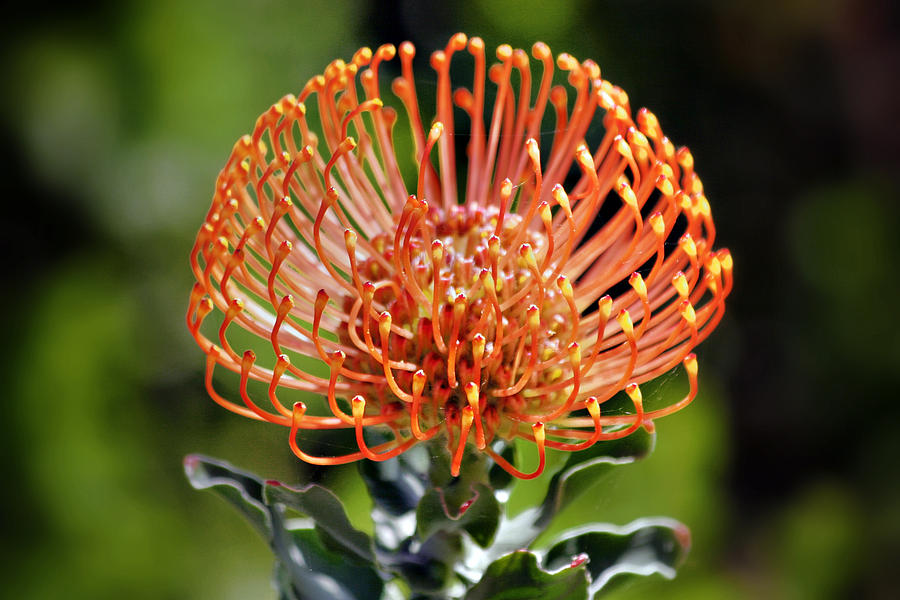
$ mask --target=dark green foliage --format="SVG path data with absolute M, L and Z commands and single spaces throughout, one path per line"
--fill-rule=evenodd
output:
M 517 551 L 500 558 L 489 566 L 483 578 L 465 595 L 465 600 L 582 600 L 587 597 L 588 580 L 586 570 L 583 565 L 570 566 L 552 574 L 540 568 L 536 555 L 526 551 Z
M 362 462 L 359 469 L 373 500 L 374 539 L 352 525 L 341 502 L 333 492 L 317 484 L 294 488 L 275 481 L 266 481 L 217 460 L 191 455 L 184 462 L 189 481 L 196 489 L 210 489 L 236 507 L 266 539 L 276 556 L 275 584 L 283 600 L 330 598 L 338 600 L 377 600 L 390 598 L 488 600 L 586 600 L 595 596 L 614 576 L 661 574 L 669 578 L 690 547 L 686 527 L 670 519 L 640 520 L 624 527 L 591 522 L 546 544 L 534 544 L 558 512 L 618 465 L 628 464 L 649 454 L 655 438 L 642 430 L 622 440 L 597 444 L 589 450 L 571 454 L 552 476 L 543 501 L 511 518 L 505 506 L 517 487 L 480 453 L 467 453 L 459 477 L 450 477 L 446 452 L 439 446 L 420 447 L 384 463 Z M 287 518 L 295 512 L 304 519 Z

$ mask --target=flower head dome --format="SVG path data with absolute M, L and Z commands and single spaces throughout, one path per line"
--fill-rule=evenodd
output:
M 546 447 L 575 451 L 629 433 L 687 405 L 697 392 L 697 363 L 692 350 L 720 321 L 732 283 L 732 259 L 727 250 L 713 250 L 715 232 L 709 205 L 687 148 L 675 148 L 648 109 L 632 113 L 626 92 L 604 79 L 597 64 L 561 53 L 555 60 L 543 42 L 527 53 L 504 44 L 496 50 L 497 63 L 489 66 L 483 40 L 458 34 L 430 58 L 436 76 L 434 120 L 416 96 L 412 43 L 360 49 L 349 63 L 338 59 L 306 83 L 298 97 L 287 95 L 259 117 L 251 135 L 240 138 L 218 179 L 212 203 L 190 258 L 196 280 L 187 315 L 188 327 L 207 357 L 206 384 L 212 399 L 235 413 L 288 427 L 291 450 L 302 460 L 316 464 L 338 464 L 360 459 L 387 460 L 421 441 L 443 436 L 451 453 L 454 475 L 468 444 L 486 453 L 519 478 L 536 476 L 543 468 Z M 683 401 L 645 412 L 639 385 L 682 364 L 691 386 Z M 359 449 L 345 456 L 313 456 L 303 450 L 302 430 L 354 428 Z M 522 473 L 495 451 L 495 440 L 533 440 L 541 461 L 535 473 Z M 212 375 L 217 364 L 240 374 L 239 401 L 226 400 L 214 389 Z M 291 388 L 327 396 L 331 414 L 312 415 L 301 401 L 288 406 L 282 399 Z M 235 346 L 241 329 L 267 341 L 267 356 Z M 473 60 L 474 81 L 451 81 L 451 59 Z M 369 447 L 362 432 L 373 426 L 392 433 L 392 441 Z M 606 414 L 603 405 L 624 390 L 630 410 Z M 268 383 L 268 399 L 250 398 L 249 379 Z M 382 80 L 386 62 L 398 59 L 400 75 L 389 84 Z M 328 376 L 312 374 L 305 356 L 326 364 Z M 415 156 L 397 150 L 410 128 Z M 212 311 L 220 313 L 218 328 L 202 324 Z M 601 132 L 595 145 L 586 145 L 588 130 Z M 569 86 L 553 84 L 560 72 Z

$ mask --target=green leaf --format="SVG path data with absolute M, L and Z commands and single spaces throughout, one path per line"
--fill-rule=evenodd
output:
M 199 490 L 209 489 L 230 503 L 269 541 L 272 537 L 272 524 L 268 508 L 265 505 L 262 495 L 263 481 L 255 475 L 238 469 L 225 462 L 197 455 L 188 455 L 184 460 L 184 469 L 188 480 L 192 487 Z
M 548 526 L 557 513 L 596 483 L 601 478 L 618 466 L 628 464 L 646 456 L 652 451 L 655 436 L 641 429 L 622 439 L 598 443 L 583 451 L 570 453 L 562 467 L 555 472 L 548 485 L 546 495 L 541 505 L 528 508 L 511 518 L 504 514 L 489 552 L 492 557 L 519 548 L 528 547 Z
M 317 600 L 321 598 L 335 598 L 330 589 L 335 587 L 332 582 L 336 582 L 355 600 L 379 600 L 384 584 L 377 571 L 371 566 L 361 566 L 352 561 L 348 561 L 342 553 L 329 551 L 324 545 L 314 529 L 302 529 L 290 531 L 293 542 L 304 558 L 305 564 L 301 566 L 309 576 L 319 579 L 320 587 L 325 595 L 313 594 L 307 589 L 303 589 L 299 597 Z
M 618 466 L 632 463 L 651 454 L 655 441 L 655 435 L 641 428 L 630 435 L 620 439 L 595 444 L 586 450 L 571 453 L 563 468 L 555 474 L 551 480 L 536 523 L 539 528 L 544 529 L 557 513 L 592 486 L 598 479 Z
M 275 482 L 266 482 L 252 474 L 238 469 L 225 462 L 191 454 L 184 461 L 185 471 L 192 486 L 197 489 L 209 489 L 225 499 L 245 515 L 270 545 L 276 557 L 275 582 L 283 600 L 317 600 L 323 598 L 334 600 L 379 600 L 383 584 L 374 564 L 368 537 L 350 526 L 339 500 L 328 489 L 312 485 L 302 490 L 293 490 Z M 316 520 L 316 529 L 288 529 L 284 515 L 285 505 L 301 511 Z M 346 553 L 335 553 L 326 548 L 327 543 L 353 553 L 353 557 L 362 560 L 347 560 Z
M 281 504 L 311 518 L 314 522 L 324 542 L 334 549 L 339 549 L 347 552 L 364 562 L 373 563 L 375 559 L 371 540 L 368 535 L 354 528 L 348 519 L 342 503 L 332 492 L 321 486 L 312 484 L 300 489 L 295 489 L 274 481 L 266 481 L 263 490 L 263 496 L 267 504 Z
M 586 565 L 591 578 L 590 593 L 595 594 L 615 576 L 621 574 L 649 575 L 658 573 L 667 578 L 674 578 L 676 566 L 682 562 L 690 549 L 690 532 L 685 526 L 671 519 L 640 519 L 622 527 L 601 524 L 583 527 L 561 534 L 546 553 L 545 566 L 552 569 L 569 564 L 578 556 L 588 557 Z
M 543 570 L 539 565 L 536 555 L 526 551 L 518 551 L 502 557 L 490 564 L 481 580 L 468 591 L 463 600 L 586 600 L 588 596 L 588 578 L 584 565 L 570 566 L 554 573 Z
M 416 515 L 417 519 L 417 534 L 423 541 L 439 531 L 452 532 L 466 531 L 478 545 L 485 548 L 489 545 L 498 527 L 501 508 L 491 489 L 481 482 L 471 487 L 473 494 L 471 499 L 461 507 L 455 515 L 451 515 L 452 510 L 448 506 L 443 490 L 435 488 L 428 489 L 419 504 Z

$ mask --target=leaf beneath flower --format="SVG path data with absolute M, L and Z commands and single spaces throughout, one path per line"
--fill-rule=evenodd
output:
M 546 571 L 539 566 L 537 557 L 528 551 L 519 551 L 504 556 L 490 564 L 481 580 L 465 595 L 464 600 L 586 600 L 588 591 L 588 579 L 584 564 L 568 567 L 554 573 Z

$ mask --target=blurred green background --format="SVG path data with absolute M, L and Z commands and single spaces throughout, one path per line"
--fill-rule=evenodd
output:
M 15 598 L 275 598 L 269 586 L 271 559 L 262 541 L 220 499 L 190 490 L 180 469 L 183 454 L 202 451 L 273 478 L 295 481 L 328 478 L 350 498 L 361 522 L 365 510 L 347 470 L 309 471 L 292 458 L 283 432 L 221 411 L 202 388 L 203 361 L 182 324 L 191 280 L 187 255 L 233 141 L 250 130 L 258 114 L 337 57 L 349 58 L 359 46 L 413 40 L 424 57 L 458 31 L 527 48 L 536 40 L 601 64 L 604 76 L 628 90 L 634 106 L 650 106 L 674 142 L 690 145 L 715 213 L 720 242 L 733 250 L 736 281 L 725 322 L 701 348 L 701 394 L 691 408 L 661 421 L 656 454 L 599 485 L 592 498 L 562 515 L 562 527 L 589 518 L 624 523 L 639 516 L 670 515 L 691 526 L 693 551 L 673 583 L 657 577 L 621 585 L 614 598 L 900 598 L 895 562 L 900 554 L 900 324 L 890 316 L 898 301 L 900 131 L 900 10 L 890 0 L 664 1 L 472 0 L 437 7 L 411 2 L 158 1 L 154 2 L 41 3 L 4 11 L 0 109 L 5 187 L 2 254 L 11 259 L 2 304 L 7 342 L 3 346 L 3 486 L 0 596 Z M 681 394 L 685 381 L 675 377 L 663 393 Z

